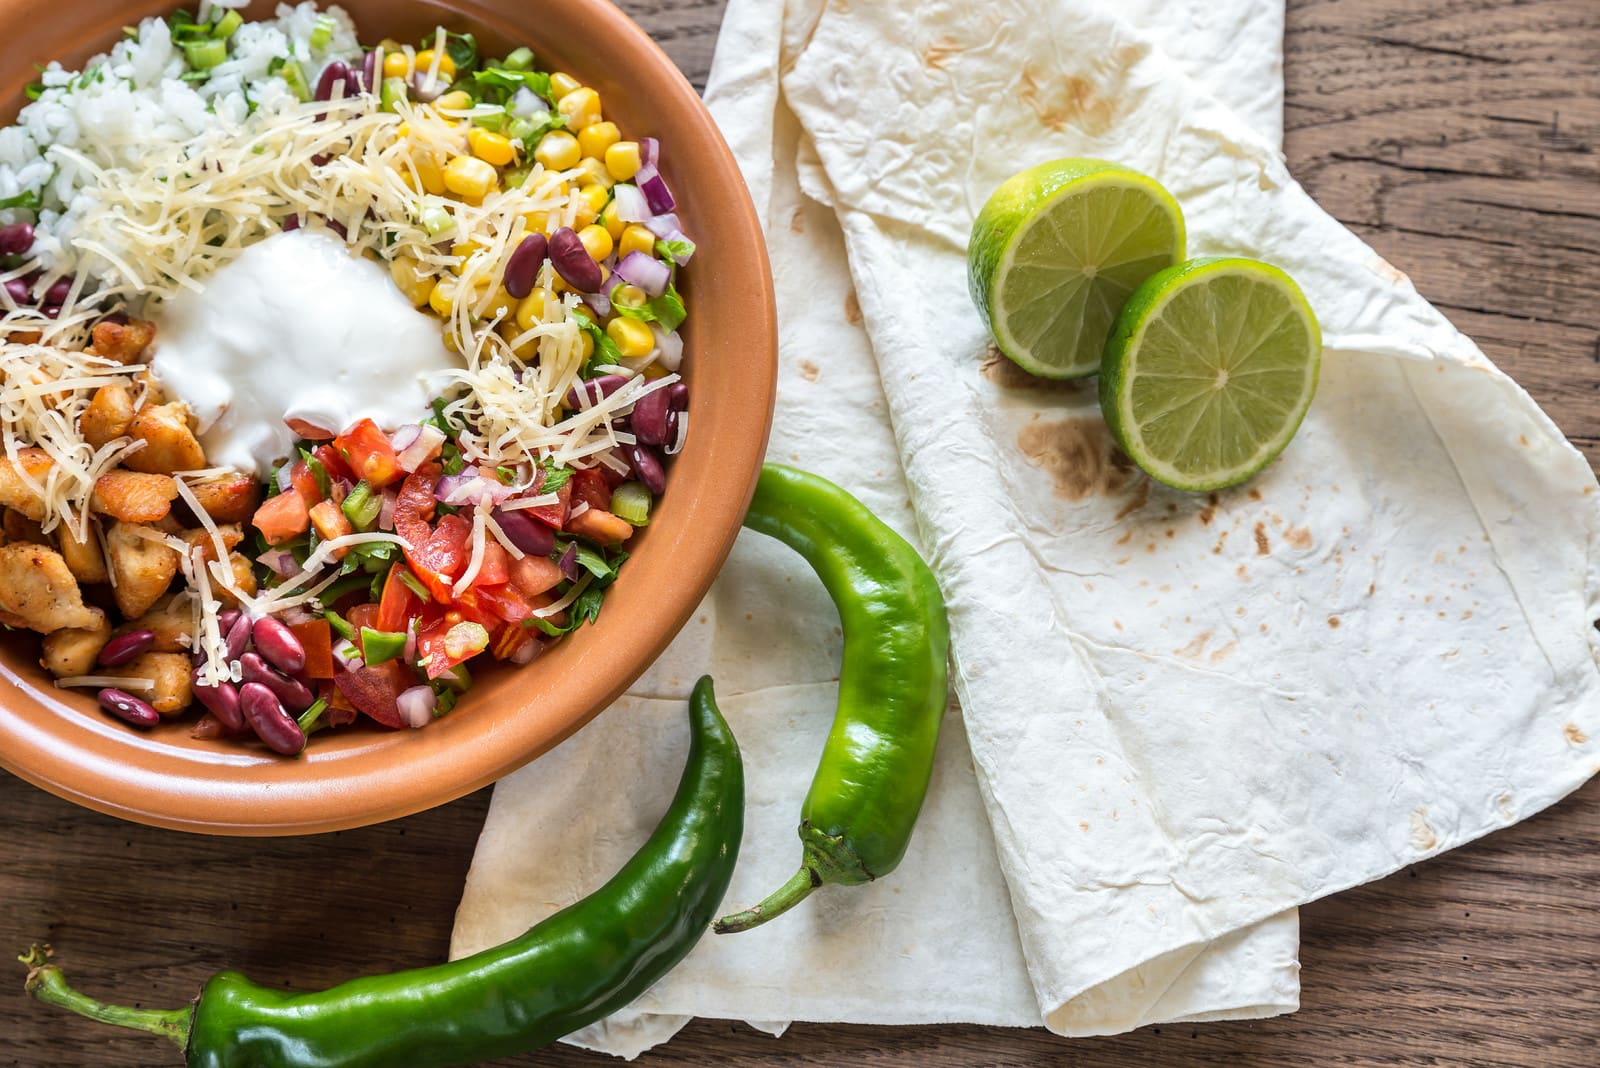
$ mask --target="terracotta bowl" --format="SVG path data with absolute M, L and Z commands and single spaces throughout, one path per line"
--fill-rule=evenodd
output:
M 596 624 L 582 628 L 528 667 L 487 669 L 458 709 L 421 731 L 390 732 L 362 726 L 319 737 L 302 758 L 288 761 L 242 745 L 190 739 L 191 718 L 141 734 L 100 713 L 91 697 L 55 690 L 37 663 L 37 640 L 26 636 L 0 643 L 0 765 L 55 794 L 109 814 L 171 828 L 239 836 L 327 831 L 392 819 L 445 802 L 494 781 L 564 740 L 615 699 L 666 646 L 695 608 L 731 547 L 753 489 L 771 421 L 776 369 L 775 313 L 767 259 L 757 219 L 733 158 L 692 87 L 645 33 L 606 0 L 459 0 L 343 0 L 366 39 L 416 40 L 435 25 L 476 32 L 488 55 L 529 45 L 545 69 L 565 69 L 600 92 L 608 115 L 630 134 L 658 136 L 664 146 L 663 167 L 699 251 L 686 276 L 685 375 L 692 394 L 692 431 L 670 472 L 668 488 Z M 0 0 L 7 45 L 0 59 L 0 96 L 10 123 L 39 62 L 58 59 L 73 68 L 117 41 L 122 26 L 178 6 L 158 0 Z M 245 12 L 251 19 L 269 15 L 274 4 L 258 1 Z

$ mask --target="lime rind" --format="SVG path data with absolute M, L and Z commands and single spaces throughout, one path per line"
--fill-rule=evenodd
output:
M 1206 491 L 1237 485 L 1261 471 L 1281 453 L 1298 430 L 1314 396 L 1320 368 L 1321 336 L 1315 314 L 1292 278 L 1274 266 L 1238 257 L 1192 260 L 1156 274 L 1137 289 L 1122 310 L 1106 344 L 1100 391 L 1107 423 L 1122 449 L 1146 472 L 1163 483 L 1183 490 Z
M 1094 374 L 1099 368 L 1104 340 L 1124 300 L 1145 277 L 1183 258 L 1185 231 L 1181 209 L 1161 185 L 1143 174 L 1103 160 L 1069 159 L 1042 164 L 1013 176 L 997 188 L 975 220 L 969 250 L 969 288 L 1001 351 L 1027 372 L 1049 378 L 1074 378 Z

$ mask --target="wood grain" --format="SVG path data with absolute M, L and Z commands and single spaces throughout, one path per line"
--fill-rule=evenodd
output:
M 1596 0 L 1290 0 L 1287 43 L 1287 152 L 1294 171 L 1326 207 L 1370 241 L 1527 388 L 1592 459 L 1600 458 L 1600 5 Z M 970 1027 L 880 1028 L 798 1025 L 777 1041 L 733 1023 L 698 1022 L 642 1065 L 723 1064 L 738 1068 L 854 1064 L 877 1066 L 1320 1066 L 1529 1065 L 1588 1068 L 1600 1062 L 1600 926 L 1591 904 L 1600 879 L 1600 785 L 1594 784 L 1530 821 L 1391 878 L 1304 909 L 1304 1009 L 1294 1016 L 1252 1023 L 1157 1027 L 1114 1039 L 1069 1041 L 1040 1032 Z M 488 800 L 487 792 L 393 824 L 310 839 L 251 841 L 199 838 L 124 824 L 71 806 L 0 775 L 0 810 L 8 814 L 5 861 L 0 867 L 0 950 L 49 937 L 92 991 L 117 991 L 150 1005 L 179 1004 L 211 970 L 236 964 L 262 980 L 309 987 L 389 965 L 439 959 L 446 950 L 452 912 Z M 104 1068 L 177 1063 L 161 1045 L 34 1010 L 13 982 L 0 981 L 0 1066 Z M 625 3 L 697 84 L 704 84 L 720 14 L 721 0 L 635 0 Z M 605 1058 L 558 1048 L 507 1065 L 604 1065 Z

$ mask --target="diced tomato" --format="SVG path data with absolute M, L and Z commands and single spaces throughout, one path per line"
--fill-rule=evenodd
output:
M 348 518 L 333 500 L 323 500 L 311 507 L 308 513 L 309 520 L 316 529 L 319 537 L 326 541 L 353 533 L 353 527 Z M 341 558 L 348 552 L 348 548 L 333 549 L 333 555 L 335 559 Z
M 503 586 L 509 579 L 509 567 L 511 560 L 509 553 L 496 541 L 486 536 L 483 558 L 478 572 L 473 581 L 473 586 Z
M 436 512 L 437 504 L 434 494 L 434 488 L 441 474 L 440 465 L 426 462 L 405 479 L 397 496 L 393 517 L 395 532 L 415 547 L 419 547 L 426 543 L 431 533 L 429 525 Z
M 305 665 L 302 673 L 310 679 L 332 679 L 334 671 L 331 649 L 331 627 L 325 619 L 315 619 L 303 623 L 290 625 L 290 629 L 305 650 Z
M 491 653 L 496 659 L 503 660 L 510 659 L 525 643 L 533 638 L 533 631 L 514 623 L 507 623 L 494 633 L 490 648 Z
M 630 474 L 616 471 L 608 466 L 602 464 L 598 468 L 608 487 L 613 490 L 625 482 L 630 480 Z
M 375 488 L 380 488 L 400 478 L 402 474 L 397 455 L 388 438 L 372 419 L 368 418 L 359 421 L 334 440 L 334 447 L 341 453 L 356 476 Z
M 591 507 L 587 510 L 570 518 L 566 528 L 569 532 L 590 538 L 599 543 L 609 545 L 619 544 L 630 538 L 635 529 L 628 522 L 608 511 Z
M 292 487 L 305 501 L 308 508 L 320 502 L 323 496 L 315 476 L 304 460 L 294 462 L 290 470 L 290 476 Z
M 410 571 L 402 564 L 396 563 L 389 571 L 380 598 L 377 629 L 392 632 L 404 631 L 410 618 L 422 608 L 423 601 L 401 577 Z
M 470 557 L 471 525 L 459 513 L 442 517 L 436 527 L 422 544 L 406 551 L 407 562 L 415 575 L 422 582 L 436 602 L 448 605 L 453 599 L 452 587 L 455 579 L 460 576 Z
M 380 613 L 379 606 L 368 603 L 363 603 L 349 609 L 345 614 L 345 618 L 358 633 L 364 627 L 376 630 L 383 630 L 378 624 Z
M 547 557 L 525 556 L 512 562 L 510 568 L 510 584 L 525 597 L 531 597 L 545 592 L 555 587 L 564 577 L 558 565 Z
M 331 443 L 318 446 L 312 450 L 312 454 L 323 466 L 330 479 L 337 480 L 341 479 L 351 482 L 358 481 L 354 473 L 339 451 Z
M 557 530 L 563 529 L 569 515 L 572 495 L 572 487 L 570 481 L 561 486 L 556 492 L 558 503 L 550 505 L 544 505 L 524 510 L 524 514 L 536 519 Z
M 268 499 L 256 510 L 251 520 L 252 524 L 258 528 L 269 545 L 282 544 L 306 532 L 310 525 L 309 509 L 306 500 L 297 492 L 285 492 Z
M 600 469 L 579 469 L 574 472 L 569 483 L 572 487 L 571 499 L 574 504 L 580 501 L 588 504 L 591 509 L 610 510 L 612 491 Z
M 494 613 L 498 619 L 510 623 L 519 623 L 531 616 L 532 608 L 524 597 L 513 587 L 506 585 L 496 586 L 474 587 L 472 591 L 479 605 Z
M 319 698 L 326 701 L 328 706 L 323 717 L 328 724 L 335 727 L 354 722 L 358 714 L 354 706 L 337 687 L 331 679 L 320 681 L 317 688 Z
M 396 659 L 376 666 L 367 666 L 351 671 L 341 671 L 334 677 L 334 683 L 346 699 L 359 711 L 385 726 L 398 729 L 405 725 L 398 712 L 397 697 L 413 682 L 410 670 Z

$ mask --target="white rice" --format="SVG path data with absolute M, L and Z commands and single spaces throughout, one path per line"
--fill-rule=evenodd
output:
M 51 274 L 73 273 L 78 259 L 69 242 L 79 220 L 94 212 L 93 181 L 74 161 L 50 153 L 52 145 L 74 150 L 100 167 L 137 167 L 139 159 L 154 147 L 185 143 L 206 132 L 238 126 L 255 107 L 270 107 L 295 99 L 284 79 L 266 72 L 275 59 L 291 58 L 299 62 L 313 87 L 328 62 L 361 58 L 354 25 L 344 9 L 306 3 L 278 5 L 275 19 L 244 23 L 230 40 L 229 57 L 198 86 L 180 80 L 187 69 L 182 49 L 174 45 L 166 20 L 154 16 L 139 23 L 137 38 L 120 42 L 108 53 L 93 57 L 81 71 L 68 71 L 52 60 L 40 75 L 43 94 L 23 109 L 14 125 L 0 130 L 0 200 L 26 194 L 39 194 L 41 210 L 0 209 L 0 224 L 31 220 L 37 229 L 33 257 Z M 336 28 L 327 46 L 313 50 L 310 41 L 319 13 L 332 17 Z M 200 6 L 202 21 L 217 9 L 242 7 L 248 0 L 210 0 Z

